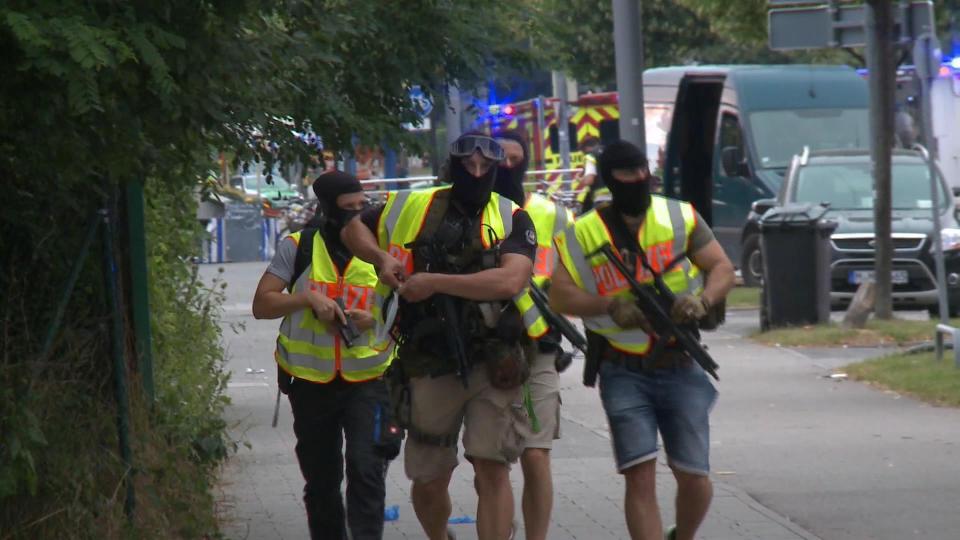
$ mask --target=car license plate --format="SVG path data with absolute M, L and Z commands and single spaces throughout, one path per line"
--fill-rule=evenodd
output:
M 849 283 L 854 284 L 859 284 L 866 281 L 870 281 L 874 279 L 874 271 L 870 270 L 854 270 L 849 272 L 848 279 Z M 892 284 L 905 284 L 909 282 L 907 270 L 891 270 L 891 280 Z

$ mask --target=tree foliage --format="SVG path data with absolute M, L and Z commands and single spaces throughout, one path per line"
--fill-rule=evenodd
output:
M 7 198 L 0 214 L 0 526 L 4 537 L 200 537 L 209 532 L 210 497 L 193 496 L 209 487 L 210 466 L 229 449 L 220 418 L 224 377 L 216 322 L 216 296 L 198 282 L 189 262 L 199 233 L 194 216 L 193 188 L 214 164 L 216 150 L 231 150 L 240 158 L 297 160 L 304 149 L 293 141 L 292 131 L 316 133 L 331 150 L 351 149 L 354 142 L 392 142 L 404 137 L 402 126 L 422 113 L 408 97 L 411 85 L 419 85 L 429 94 L 442 93 L 448 82 L 472 85 L 503 65 L 524 65 L 527 54 L 508 26 L 496 23 L 512 9 L 493 1 L 412 0 L 400 3 L 371 0 L 86 0 L 10 0 L 0 6 L 0 175 Z M 122 297 L 126 298 L 125 222 L 121 197 L 126 180 L 143 177 L 147 184 L 148 249 L 159 412 L 148 420 L 136 378 L 131 379 L 135 471 L 125 470 L 118 456 L 101 246 L 98 241 L 84 259 L 79 255 L 86 224 L 101 207 L 111 214 Z M 38 355 L 76 260 L 84 262 L 49 356 Z M 132 473 L 143 494 L 136 518 L 128 524 L 122 517 L 122 482 Z
M 92 160 L 82 158 L 95 153 L 117 174 L 128 174 L 147 163 L 155 163 L 159 153 L 174 145 L 211 143 L 244 149 L 252 132 L 281 143 L 288 141 L 290 129 L 316 132 L 331 148 L 350 149 L 353 136 L 370 143 L 397 137 L 402 123 L 417 119 L 420 113 L 408 98 L 409 86 L 419 84 L 429 93 L 441 92 L 451 79 L 469 83 L 483 79 L 493 65 L 518 61 L 523 54 L 498 25 L 476 24 L 486 14 L 496 21 L 495 1 L 466 2 L 426 1 L 404 2 L 402 9 L 390 2 L 333 0 L 315 1 L 222 0 L 118 3 L 110 2 L 8 2 L 0 10 L 0 42 L 8 56 L 0 70 L 0 90 L 5 100 L 0 122 L 6 149 L 17 149 L 7 166 L 16 171 L 31 163 L 44 163 L 57 170 Z M 56 138 L 62 142 L 56 160 L 51 161 L 45 147 Z M 45 155 L 41 160 L 34 152 L 23 156 L 25 146 Z
M 582 83 L 595 88 L 613 88 L 615 80 L 612 3 L 608 0 L 540 0 L 534 4 L 537 8 L 536 25 L 537 50 L 543 54 L 551 64 L 568 72 Z M 644 34 L 644 57 L 646 67 L 698 63 L 729 63 L 768 62 L 778 60 L 779 56 L 748 40 L 740 40 L 712 24 L 711 18 L 694 9 L 695 2 L 680 0 L 645 0 L 642 4 L 642 18 Z

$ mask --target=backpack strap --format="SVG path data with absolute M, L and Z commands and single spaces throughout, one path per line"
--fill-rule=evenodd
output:
M 293 286 L 312 261 L 314 238 L 320 227 L 307 225 L 301 232 L 298 244 L 294 265 L 294 270 L 288 288 L 288 292 L 292 292 Z

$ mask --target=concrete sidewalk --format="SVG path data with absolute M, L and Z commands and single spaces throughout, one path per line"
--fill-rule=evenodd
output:
M 294 456 L 294 441 L 289 406 L 283 398 L 279 426 L 274 430 L 270 424 L 276 389 L 263 374 L 232 383 L 230 394 L 234 401 L 229 413 L 236 435 L 249 442 L 252 448 L 243 448 L 225 467 L 222 478 L 222 501 L 226 537 L 233 539 L 290 539 L 307 538 L 306 522 L 301 496 L 303 482 Z M 602 419 L 597 411 L 587 422 L 565 412 L 562 425 L 563 434 L 554 451 L 553 468 L 556 494 L 550 539 L 628 539 L 623 515 L 622 478 L 614 470 L 606 428 L 596 422 Z M 717 540 L 747 539 L 768 540 L 816 538 L 788 520 L 768 509 L 734 486 L 725 484 L 720 471 L 715 477 L 715 499 L 699 537 Z M 387 506 L 398 506 L 399 519 L 386 523 L 386 539 L 419 538 L 423 536 L 409 500 L 409 483 L 402 473 L 402 456 L 391 465 L 388 475 Z M 476 501 L 470 465 L 463 461 L 456 471 L 451 487 L 455 518 L 475 518 Z M 658 473 L 658 493 L 666 524 L 672 522 L 674 485 L 670 471 L 661 462 Z M 450 525 L 461 540 L 476 538 L 474 524 Z M 519 497 L 522 481 L 518 466 L 512 474 L 519 518 Z M 577 392 L 568 388 L 565 396 Z
M 249 308 L 249 298 L 265 264 L 230 265 L 227 278 L 230 283 L 223 334 L 230 358 L 227 368 L 233 373 L 228 392 L 233 401 L 226 414 L 234 437 L 248 443 L 223 468 L 219 502 L 225 535 L 232 539 L 308 539 L 306 519 L 301 498 L 303 483 L 296 461 L 289 403 L 282 397 L 278 428 L 270 428 L 276 394 L 275 371 L 272 354 L 278 322 L 253 321 Z M 563 389 L 562 439 L 556 443 L 553 455 L 555 498 L 550 539 L 628 539 L 622 505 L 623 480 L 615 471 L 606 423 L 596 390 L 583 387 L 579 380 L 582 364 L 577 360 L 561 378 Z M 812 539 L 818 538 L 761 504 L 733 485 L 724 482 L 724 470 L 714 469 L 715 499 L 698 537 L 714 540 L 752 539 L 761 540 Z M 398 506 L 399 518 L 386 523 L 385 539 L 424 538 L 409 500 L 409 483 L 402 473 L 402 456 L 389 467 L 386 506 Z M 456 471 L 451 486 L 455 518 L 475 519 L 476 502 L 470 465 L 463 461 Z M 658 474 L 658 494 L 666 525 L 673 522 L 674 480 L 662 462 Z M 472 523 L 450 525 L 461 540 L 476 538 L 475 527 Z M 519 506 L 522 478 L 518 466 L 512 473 L 518 521 L 522 521 Z M 723 366 L 726 346 L 713 349 L 719 363 Z M 231 323 L 242 323 L 246 328 L 237 333 L 230 329 Z M 725 341 L 736 337 L 728 334 Z

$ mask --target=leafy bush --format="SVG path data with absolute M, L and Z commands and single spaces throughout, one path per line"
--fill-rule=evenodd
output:
M 156 401 L 151 410 L 135 372 L 129 372 L 130 422 L 133 470 L 127 470 L 119 454 L 116 405 L 104 299 L 100 242 L 92 243 L 48 359 L 37 359 L 44 335 L 72 264 L 78 258 L 85 227 L 62 227 L 52 236 L 45 221 L 2 222 L 2 293 L 3 333 L 0 378 L 0 527 L 1 538 L 117 538 L 121 537 L 194 538 L 216 533 L 211 488 L 217 465 L 236 446 L 226 438 L 222 411 L 227 402 L 218 322 L 223 284 L 209 289 L 198 278 L 195 265 L 190 262 L 200 238 L 191 184 L 154 180 L 147 183 L 147 239 L 155 373 Z M 124 516 L 125 480 L 132 479 L 137 500 L 133 521 Z M 191 167 L 188 159 L 172 173 L 187 175 Z M 29 251 L 37 242 L 47 242 L 47 249 Z M 53 215 L 67 211 L 51 207 Z

